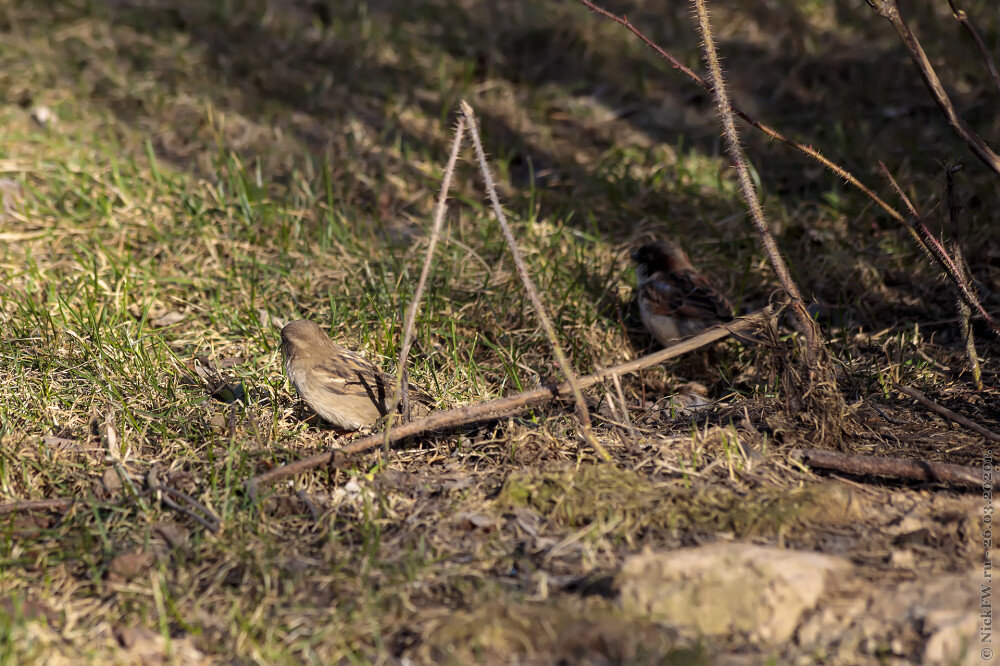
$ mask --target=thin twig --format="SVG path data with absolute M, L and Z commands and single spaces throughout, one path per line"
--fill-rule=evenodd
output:
M 184 513 L 199 523 L 209 531 L 217 534 L 221 528 L 221 523 L 217 517 L 210 511 L 183 493 L 172 488 L 164 486 L 159 486 L 156 490 L 169 494 L 175 494 L 180 497 L 183 497 L 185 501 L 189 501 L 203 510 L 208 518 L 203 517 L 196 511 L 173 500 L 165 494 L 160 497 L 160 500 L 167 506 L 177 511 Z
M 160 485 L 155 479 L 155 465 L 147 476 L 148 488 L 141 491 L 135 490 L 134 496 L 126 496 L 115 502 L 99 502 L 92 498 L 85 499 L 77 498 L 61 498 L 19 501 L 0 504 L 0 515 L 11 513 L 66 510 L 79 503 L 87 502 L 98 508 L 110 508 L 120 506 L 127 501 L 137 501 L 141 509 L 145 510 L 145 505 L 139 500 L 156 492 L 164 493 L 180 499 L 201 511 L 208 519 L 204 518 L 195 511 L 165 496 L 160 497 L 161 501 L 170 508 L 186 514 L 214 533 L 220 532 L 221 521 L 212 511 L 189 495 L 169 486 Z
M 929 92 L 955 132 L 978 158 L 998 175 L 1000 175 L 1000 158 L 968 124 L 956 111 L 949 97 L 921 45 L 901 14 L 897 0 L 868 0 L 874 11 L 891 23 L 918 70 Z
M 395 442 L 422 433 L 515 414 L 534 406 L 572 395 L 572 389 L 568 382 L 557 385 L 544 386 L 502 399 L 432 413 L 428 416 L 393 428 L 390 439 Z M 776 308 L 769 306 L 731 322 L 710 328 L 691 338 L 651 354 L 620 365 L 600 370 L 590 375 L 578 379 L 578 387 L 582 389 L 596 384 L 614 375 L 630 374 L 662 363 L 718 341 L 734 333 L 748 329 L 775 315 Z M 377 448 L 383 440 L 383 435 L 375 434 L 358 440 L 352 444 L 290 463 L 255 476 L 246 483 L 249 497 L 256 499 L 259 488 L 325 465 L 337 464 L 347 456 Z
M 491 173 L 482 144 L 474 111 L 466 101 L 462 100 L 460 105 L 468 126 L 490 201 L 520 277 L 542 327 L 551 344 L 557 362 L 571 389 L 583 427 L 584 435 L 604 460 L 610 460 L 610 456 L 592 433 L 590 415 L 574 371 L 565 355 L 544 305 L 529 274 L 499 201 Z
M 318 507 L 304 490 L 299 490 L 296 494 L 300 501 L 305 504 L 314 522 L 318 523 L 321 517 L 321 513 Z
M 872 408 L 888 422 L 894 425 L 908 425 L 908 422 L 900 419 L 897 419 L 887 414 L 878 404 L 874 403 L 869 403 Z
M 388 413 L 394 415 L 403 395 L 404 375 L 409 351 L 412 344 L 416 315 L 419 309 L 436 248 L 440 236 L 447 207 L 447 199 L 455 167 L 466 129 L 466 119 L 461 115 L 458 120 L 450 153 L 444 172 L 440 191 L 435 209 L 431 233 L 427 249 L 415 292 L 406 314 L 398 364 L 394 398 Z
M 987 312 L 963 277 L 961 271 L 942 244 L 927 227 L 919 213 L 893 177 L 884 163 L 879 161 L 882 172 L 910 213 L 910 217 L 903 220 L 910 232 L 918 240 L 918 245 L 928 253 L 930 257 L 939 264 L 956 289 L 959 297 L 978 312 L 986 321 L 996 335 L 1000 338 L 1000 328 L 992 316 Z
M 198 522 L 208 530 L 217 534 L 221 528 L 221 521 L 215 513 L 189 495 L 170 486 L 160 484 L 158 477 L 159 473 L 159 466 L 155 463 L 146 475 L 148 491 L 159 495 L 161 502 L 173 509 L 184 513 Z M 176 502 L 166 495 L 170 495 L 186 503 L 198 511 Z
M 706 0 L 692 0 L 705 60 L 709 71 L 710 88 L 714 95 L 722 127 L 725 145 L 737 174 L 738 180 L 755 228 L 778 278 L 791 299 L 791 305 L 799 331 L 805 339 L 809 364 L 813 368 L 817 369 L 822 340 L 817 324 L 809 314 L 797 285 L 794 281 L 783 258 L 766 219 L 742 149 L 712 32 Z
M 1000 442 L 1000 435 L 999 435 L 972 421 L 966 417 L 960 415 L 930 399 L 920 391 L 893 382 L 891 385 L 895 389 L 913 398 L 928 408 L 957 423 L 981 435 L 994 442 Z
M 1000 73 L 991 54 L 975 28 L 972 24 L 966 12 L 958 8 L 953 0 L 947 0 L 950 6 L 954 17 L 963 27 L 967 31 L 974 41 L 994 83 L 998 90 L 1000 90 Z
M 973 377 L 973 384 L 978 390 L 983 388 L 981 368 L 975 342 L 975 338 L 971 324 L 971 311 L 968 305 L 962 298 L 956 299 L 959 313 L 961 331 L 965 344 L 966 352 Z M 952 251 L 957 265 L 963 278 L 971 284 L 970 273 L 967 263 L 957 242 L 952 244 Z
M 973 488 L 983 486 L 983 471 L 979 469 L 944 463 L 874 456 L 855 455 L 817 449 L 793 450 L 791 455 L 810 467 L 838 471 L 858 476 L 878 476 L 898 479 L 940 482 L 954 487 Z

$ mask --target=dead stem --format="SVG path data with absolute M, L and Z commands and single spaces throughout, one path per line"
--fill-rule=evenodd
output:
M 954 0 L 948 0 L 949 6 L 951 7 L 954 18 L 958 21 L 969 34 L 973 40 L 979 52 L 996 87 L 1000 92 L 1000 73 L 991 54 L 965 11 L 957 8 Z
M 890 385 L 895 389 L 913 398 L 925 406 L 953 421 L 981 435 L 994 442 L 1000 442 L 1000 435 L 993 432 L 963 416 L 956 413 L 951 410 L 940 405 L 927 397 L 921 392 L 915 389 L 903 386 L 894 382 Z
M 921 45 L 901 14 L 897 0 L 867 0 L 877 14 L 888 20 L 892 25 L 917 68 L 929 92 L 955 132 L 978 158 L 998 175 L 1000 175 L 1000 158 L 967 123 L 957 112 Z
M 466 129 L 466 119 L 460 115 L 456 126 L 452 146 L 444 172 L 440 191 L 434 213 L 431 234 L 415 292 L 406 313 L 397 371 L 394 396 L 388 412 L 386 435 L 386 446 L 388 446 L 388 434 L 398 407 L 406 394 L 406 365 L 409 351 L 412 344 L 416 315 L 419 309 L 437 244 L 439 240 L 447 207 L 447 199 L 455 167 Z M 408 405 L 404 405 L 404 413 L 408 419 Z
M 589 411 L 577 380 L 576 375 L 564 353 L 548 314 L 529 274 L 499 201 L 478 129 L 473 108 L 463 99 L 460 104 L 470 132 L 489 198 L 515 264 L 516 268 L 542 327 L 551 344 L 557 362 L 571 389 L 582 424 L 585 438 L 605 461 L 611 460 L 610 456 L 592 433 Z

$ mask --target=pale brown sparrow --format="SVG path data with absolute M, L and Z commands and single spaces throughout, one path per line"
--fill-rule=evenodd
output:
M 281 329 L 282 350 L 286 375 L 302 399 L 314 412 L 337 428 L 348 430 L 357 430 L 374 425 L 387 412 L 395 390 L 395 378 L 384 373 L 372 363 L 361 356 L 334 343 L 315 322 L 304 320 L 298 320 L 289 323 Z M 410 395 L 426 400 L 425 395 L 411 387 Z
M 672 241 L 664 240 L 644 245 L 633 251 L 631 257 L 635 263 L 638 286 L 638 303 L 642 323 L 650 334 L 663 345 L 667 346 L 680 338 L 695 334 L 708 327 L 732 320 L 734 316 L 732 305 L 713 283 L 695 269 L 682 249 Z

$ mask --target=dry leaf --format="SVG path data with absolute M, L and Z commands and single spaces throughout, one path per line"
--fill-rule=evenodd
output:
M 121 480 L 115 468 L 113 467 L 108 467 L 105 471 L 102 477 L 102 483 L 104 487 L 109 494 L 113 495 L 120 491 L 122 487 Z
M 160 328 L 170 326 L 179 323 L 185 319 L 185 315 L 176 311 L 170 311 L 163 315 L 154 319 L 150 322 L 153 327 Z
M 125 582 L 144 574 L 151 568 L 154 562 L 153 553 L 137 550 L 122 554 L 112 559 L 108 566 L 107 577 L 109 581 L 118 583 Z
M 47 436 L 42 438 L 42 444 L 57 450 L 64 450 L 73 448 L 79 445 L 77 441 L 72 439 L 54 436 Z
M 456 517 L 462 527 L 468 530 L 480 529 L 485 530 L 491 530 L 495 527 L 495 523 L 494 519 L 483 514 L 475 513 L 461 512 Z
M 180 525 L 172 521 L 162 521 L 153 525 L 153 531 L 166 541 L 170 547 L 181 551 L 187 551 L 189 543 L 189 536 L 187 531 Z
M 118 434 L 115 425 L 113 414 L 109 412 L 105 417 L 104 426 L 101 433 L 104 443 L 109 455 L 112 459 L 120 461 L 122 457 Z

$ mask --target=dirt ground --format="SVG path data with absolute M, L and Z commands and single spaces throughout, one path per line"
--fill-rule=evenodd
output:
M 0 663 L 971 664 L 992 662 L 992 489 L 811 468 L 801 461 L 806 448 L 992 470 L 995 443 L 893 388 L 906 385 L 992 432 L 1000 431 L 997 341 L 983 321 L 972 321 L 983 386 L 976 387 L 953 291 L 902 225 L 815 162 L 743 124 L 740 129 L 769 222 L 822 330 L 841 404 L 829 415 L 804 381 L 791 319 L 780 316 L 773 345 L 729 339 L 585 392 L 605 461 L 582 433 L 572 402 L 550 402 L 518 414 L 428 433 L 246 493 L 248 478 L 352 441 L 312 420 L 282 376 L 277 332 L 284 322 L 305 316 L 394 373 L 403 315 L 413 294 L 460 99 L 473 104 L 517 240 L 575 369 L 586 374 L 657 350 L 639 321 L 629 249 L 656 237 L 676 237 L 746 313 L 771 303 L 778 289 L 722 148 L 711 98 L 625 31 L 572 2 L 254 0 L 248 3 L 82 2 L 0 2 L 0 249 L 5 278 L 0 291 Z M 988 312 L 1000 311 L 1000 222 L 996 178 L 949 129 L 891 28 L 860 0 L 836 3 L 732 0 L 711 5 L 733 99 L 753 115 L 841 163 L 898 210 L 903 207 L 878 170 L 883 161 L 935 233 L 961 245 L 978 295 Z M 483 194 L 482 181 L 466 149 L 411 352 L 409 372 L 440 410 L 492 400 L 562 379 Z M 944 2 L 902 7 L 962 114 L 988 142 L 1000 135 L 996 88 L 970 40 Z M 645 0 L 609 5 L 698 72 L 699 44 L 686 4 Z M 994 52 L 1000 19 L 990 1 L 963 5 Z M 955 165 L 955 204 L 947 205 L 945 169 Z M 18 502 L 58 500 L 41 511 Z M 703 384 L 705 400 L 693 399 L 690 382 Z

